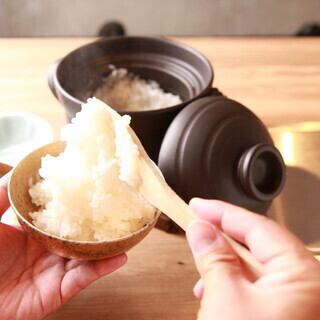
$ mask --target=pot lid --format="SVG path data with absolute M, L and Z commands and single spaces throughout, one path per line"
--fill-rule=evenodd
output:
M 265 126 L 251 111 L 239 103 L 222 96 L 215 97 L 209 96 L 195 101 L 181 111 L 173 121 L 167 131 L 161 146 L 158 164 L 168 183 L 185 201 L 189 201 L 192 197 L 198 197 L 223 200 L 246 208 L 253 211 L 263 213 L 267 210 L 273 198 L 279 194 L 284 184 L 285 178 L 285 166 L 281 156 L 277 149 L 273 146 L 273 142 Z

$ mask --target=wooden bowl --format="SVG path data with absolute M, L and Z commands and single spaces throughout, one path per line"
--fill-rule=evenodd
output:
M 41 230 L 32 224 L 32 220 L 29 213 L 40 209 L 32 203 L 31 198 L 28 192 L 30 181 L 35 182 L 38 178 L 38 173 L 41 163 L 41 158 L 48 154 L 55 156 L 59 155 L 65 148 L 64 142 L 59 141 L 44 146 L 34 151 L 23 159 L 16 167 L 13 172 L 9 184 L 9 197 L 11 205 L 17 217 L 19 222 L 25 231 L 35 240 L 40 243 L 49 251 L 64 257 L 85 260 L 96 260 L 114 256 L 127 251 L 141 241 L 151 230 L 156 223 L 161 212 L 155 209 L 154 220 L 137 231 L 127 236 L 116 239 L 101 241 L 79 241 L 66 239 L 53 235 Z

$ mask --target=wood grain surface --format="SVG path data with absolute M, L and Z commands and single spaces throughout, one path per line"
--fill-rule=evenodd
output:
M 243 103 L 257 114 L 267 124 L 283 124 L 297 121 L 312 120 L 320 120 L 320 39 L 290 38 L 180 38 L 176 40 L 189 44 L 206 55 L 213 65 L 215 74 L 214 84 L 226 95 Z M 85 290 L 48 319 L 78 320 L 91 319 L 125 319 L 182 320 L 194 319 L 198 308 L 198 302 L 193 298 L 192 287 L 198 276 L 192 261 L 190 253 L 183 236 L 169 234 L 154 229 L 143 242 L 130 252 L 128 265 L 110 276 L 98 281 Z M 49 65 L 56 59 L 62 57 L 75 48 L 92 40 L 80 38 L 44 38 L 42 39 L 0 39 L 0 113 L 11 110 L 30 112 L 40 115 L 49 121 L 54 128 L 56 137 L 65 120 L 63 108 L 55 99 L 48 88 L 46 81 L 46 75 Z

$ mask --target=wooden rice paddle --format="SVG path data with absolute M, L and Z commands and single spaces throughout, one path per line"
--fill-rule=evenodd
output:
M 162 174 L 159 169 L 149 157 L 143 147 L 140 141 L 132 129 L 130 128 L 130 133 L 135 143 L 138 147 L 140 154 L 140 158 L 138 166 L 141 180 L 139 188 L 139 191 L 147 201 L 166 215 L 182 228 L 185 230 L 192 221 L 199 219 L 191 209 L 170 187 L 166 182 Z M 225 238 L 229 243 L 247 267 L 256 277 L 260 277 L 263 273 L 263 267 L 251 254 L 248 250 L 225 234 L 222 233 Z M 110 113 L 114 118 L 118 118 L 120 116 L 113 109 L 108 108 Z

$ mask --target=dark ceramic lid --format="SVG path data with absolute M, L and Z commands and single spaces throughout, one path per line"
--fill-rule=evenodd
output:
M 185 201 L 189 201 L 192 197 L 199 197 L 224 200 L 260 213 L 265 212 L 273 199 L 282 189 L 285 179 L 285 167 L 280 154 L 273 144 L 271 137 L 263 124 L 249 109 L 238 103 L 223 96 L 218 97 L 208 97 L 197 100 L 182 110 L 176 117 L 170 126 L 166 134 L 161 147 L 158 164 L 167 181 L 173 188 Z

